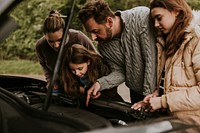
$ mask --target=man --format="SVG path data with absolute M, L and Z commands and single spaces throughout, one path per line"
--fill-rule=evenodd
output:
M 48 17 L 45 20 L 43 27 L 44 36 L 37 41 L 36 47 L 36 51 L 40 65 L 42 66 L 47 82 L 47 87 L 48 87 L 52 78 L 54 69 L 59 52 L 59 50 L 63 34 L 65 25 L 65 22 L 62 15 L 57 11 L 54 10 L 50 12 Z M 90 39 L 85 35 L 81 32 L 73 29 L 69 29 L 68 36 L 69 34 L 69 41 L 65 44 L 64 49 L 64 51 L 69 47 L 74 44 L 80 44 L 91 50 L 96 51 L 96 50 Z M 55 90 L 59 88 L 60 82 L 61 81 L 57 80 L 53 88 Z
M 92 40 L 99 41 L 98 48 L 101 55 L 108 61 L 112 71 L 108 76 L 105 76 L 97 80 L 97 81 L 88 91 L 87 101 L 86 104 L 88 105 L 90 97 L 96 98 L 97 94 L 101 91 L 107 88 L 111 88 L 120 84 L 125 81 L 125 83 L 130 90 L 131 103 L 135 103 L 142 100 L 143 100 L 144 96 L 151 94 L 154 89 L 156 81 L 156 53 L 155 38 L 152 32 L 152 26 L 149 19 L 149 8 L 145 7 L 138 7 L 128 10 L 123 11 L 119 11 L 114 14 L 109 7 L 107 3 L 102 0 L 96 0 L 85 4 L 83 8 L 79 11 L 78 17 L 81 21 L 85 27 L 86 31 L 90 33 Z

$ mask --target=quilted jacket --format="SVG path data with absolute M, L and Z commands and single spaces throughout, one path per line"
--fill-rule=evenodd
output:
M 172 115 L 176 116 L 184 121 L 196 124 L 200 124 L 200 26 L 199 28 L 200 20 L 200 12 L 193 11 L 193 19 L 190 24 L 185 31 L 186 35 L 184 40 L 180 47 L 173 56 L 166 60 L 164 50 L 163 52 L 164 41 L 158 37 L 158 41 L 157 45 L 158 51 L 158 58 L 157 77 L 158 75 L 157 83 L 159 84 L 161 77 L 161 73 L 163 68 L 165 67 L 165 86 L 164 90 L 165 94 L 162 96 L 161 101 L 163 107 L 168 108 Z

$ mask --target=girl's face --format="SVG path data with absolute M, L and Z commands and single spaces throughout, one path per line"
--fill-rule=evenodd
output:
M 61 42 L 63 33 L 63 30 L 61 29 L 55 32 L 46 33 L 45 36 L 46 39 L 49 45 L 56 51 L 58 51 L 60 47 Z
M 164 8 L 160 7 L 155 7 L 157 8 L 153 8 L 151 11 L 151 15 L 154 21 L 154 25 L 155 27 L 158 31 L 159 32 L 163 33 L 164 34 L 168 34 L 173 26 L 176 20 L 176 16 L 180 13 L 178 11 L 174 11 L 170 12 L 170 11 Z
M 88 65 L 91 63 L 89 61 L 84 63 L 79 64 L 69 63 L 69 66 L 73 74 L 77 75 L 79 78 L 83 77 L 86 73 L 88 69 Z

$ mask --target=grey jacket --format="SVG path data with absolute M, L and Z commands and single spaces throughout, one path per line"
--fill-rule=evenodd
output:
M 120 84 L 125 81 L 125 84 L 131 89 L 142 95 L 147 95 L 151 93 L 155 89 L 156 77 L 156 59 L 157 54 L 156 51 L 155 38 L 153 33 L 152 26 L 150 23 L 149 16 L 150 11 L 149 8 L 141 6 L 142 7 L 136 7 L 129 10 L 115 12 L 117 13 L 115 14 L 121 17 L 124 28 L 120 38 L 114 38 L 110 41 L 103 44 L 98 45 L 98 49 L 100 53 L 108 62 L 111 68 L 112 72 L 107 76 L 105 76 L 97 80 L 101 86 L 101 90 L 111 88 Z

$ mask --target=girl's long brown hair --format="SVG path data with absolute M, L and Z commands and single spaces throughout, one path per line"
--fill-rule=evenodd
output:
M 178 49 L 182 43 L 184 39 L 185 31 L 187 27 L 191 21 L 192 17 L 192 11 L 190 7 L 186 2 L 185 0 L 151 0 L 150 5 L 150 10 L 154 9 L 152 8 L 160 7 L 164 8 L 171 12 L 172 11 L 179 11 L 179 15 L 178 15 L 176 20 L 171 30 L 167 36 L 166 39 L 166 46 L 165 46 L 167 57 L 169 57 L 175 54 L 175 53 Z
M 109 73 L 109 69 L 107 64 L 104 61 L 102 57 L 98 54 L 85 48 L 84 46 L 78 44 L 74 44 L 68 49 L 64 56 L 63 61 L 62 67 L 61 69 L 62 81 L 64 88 L 64 92 L 69 96 L 73 98 L 75 98 L 79 93 L 79 88 L 80 84 L 79 83 L 79 79 L 76 75 L 72 73 L 69 67 L 69 63 L 79 64 L 84 63 L 90 61 L 90 65 L 88 66 L 88 70 L 87 72 L 90 84 L 91 84 L 95 83 L 96 79 L 100 77 Z

